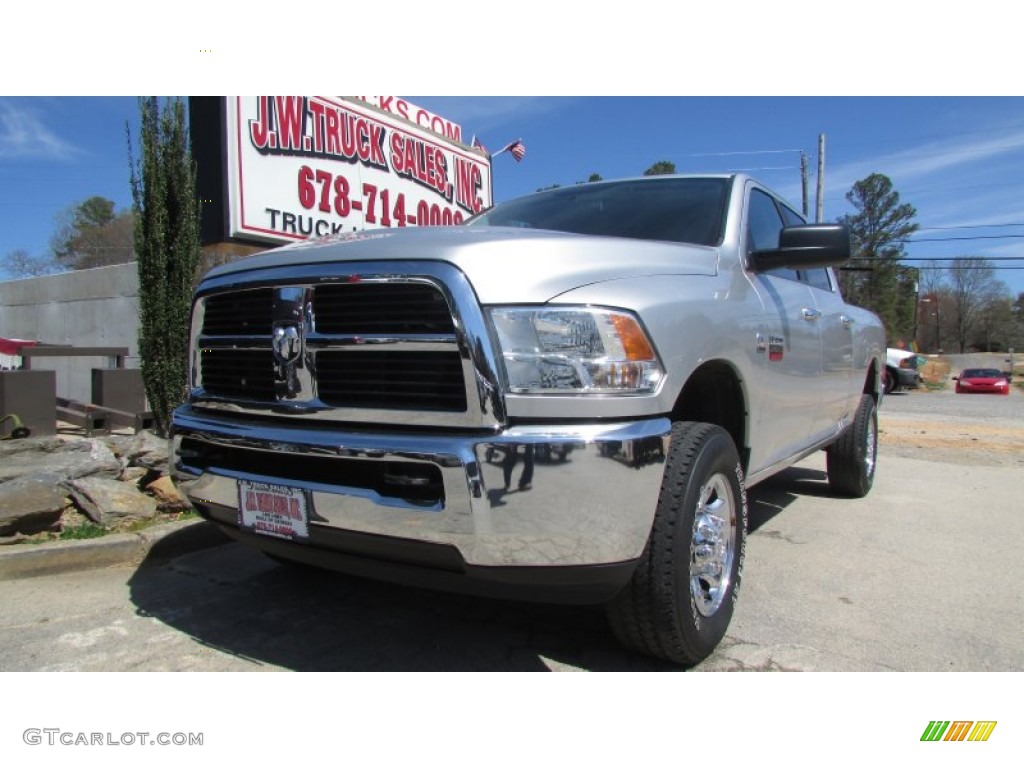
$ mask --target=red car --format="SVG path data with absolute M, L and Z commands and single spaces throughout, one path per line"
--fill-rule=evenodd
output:
M 953 377 L 956 382 L 955 389 L 956 393 L 991 393 L 1009 395 L 1010 383 L 1007 376 L 997 369 L 964 369 L 958 377 Z

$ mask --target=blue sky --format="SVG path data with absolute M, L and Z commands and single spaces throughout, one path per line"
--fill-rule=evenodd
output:
M 597 172 L 607 179 L 639 174 L 656 160 L 672 160 L 680 172 L 748 171 L 800 205 L 800 152 L 807 154 L 811 167 L 811 211 L 813 216 L 818 134 L 826 134 L 825 220 L 831 220 L 852 210 L 844 197 L 854 182 L 874 172 L 888 174 L 902 199 L 916 207 L 921 230 L 907 247 L 907 256 L 945 258 L 962 255 L 1024 257 L 1024 97 L 436 97 L 401 94 L 413 102 L 460 123 L 467 136 L 477 134 L 492 151 L 520 136 L 529 150 L 520 164 L 506 154 L 494 159 L 494 195 L 497 202 L 556 183 L 568 185 Z M 46 251 L 59 212 L 93 194 L 109 197 L 121 208 L 131 205 L 125 126 L 136 122 L 137 104 L 135 97 L 47 97 L 0 97 L 0 255 L 21 247 L 34 254 Z M 1024 290 L 1024 259 L 998 262 L 1000 277 L 1015 294 Z

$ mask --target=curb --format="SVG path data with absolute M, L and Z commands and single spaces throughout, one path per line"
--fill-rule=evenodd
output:
M 4 581 L 133 563 L 138 564 L 147 559 L 167 559 L 203 549 L 218 546 L 231 541 L 217 526 L 204 520 L 188 520 L 160 524 L 136 533 L 113 534 L 96 539 L 76 541 L 60 541 L 21 547 L 13 551 L 0 550 L 0 581 Z

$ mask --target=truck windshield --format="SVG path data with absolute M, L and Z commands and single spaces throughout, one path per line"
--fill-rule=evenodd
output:
M 624 181 L 588 183 L 543 192 L 502 203 L 468 222 L 468 226 L 503 226 L 561 231 L 581 234 L 679 242 L 716 246 L 722 239 L 730 178 L 704 178 L 664 177 Z

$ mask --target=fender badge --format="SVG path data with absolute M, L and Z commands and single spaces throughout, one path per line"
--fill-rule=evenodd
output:
M 771 361 L 781 361 L 784 355 L 785 339 L 781 337 L 773 336 L 769 337 L 768 359 Z

